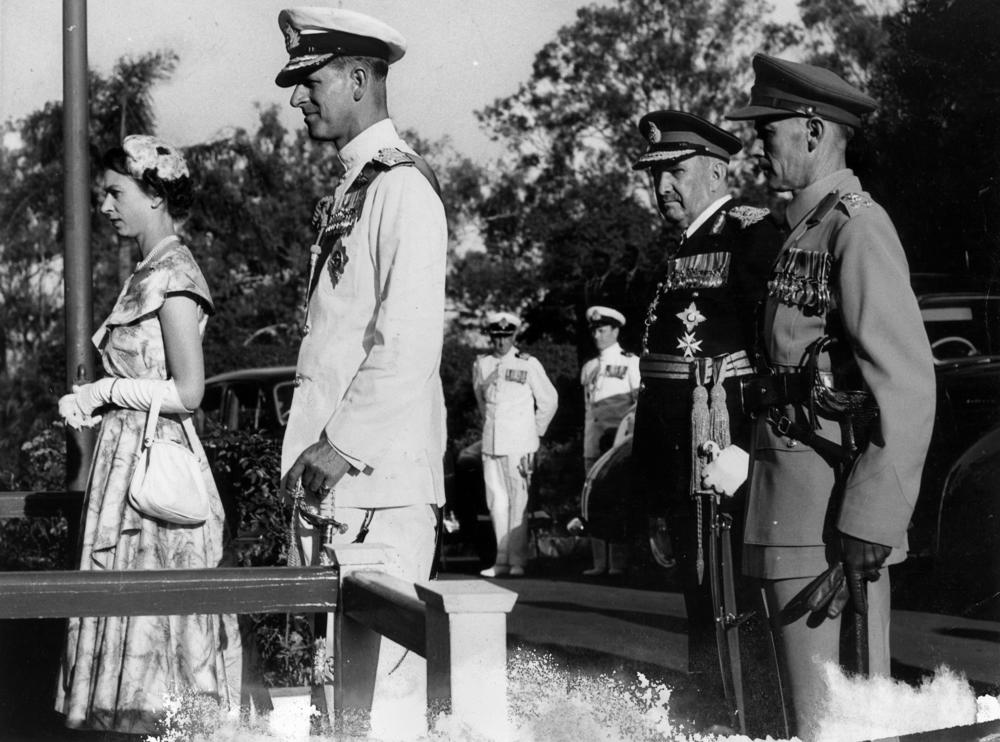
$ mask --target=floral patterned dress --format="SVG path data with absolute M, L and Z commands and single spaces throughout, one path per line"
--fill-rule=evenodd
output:
M 55 708 L 66 715 L 67 726 L 135 733 L 153 733 L 167 694 L 184 690 L 211 695 L 233 708 L 238 707 L 242 649 L 235 615 L 189 615 L 185 616 L 144 616 L 71 619 Z M 143 516 L 129 504 L 127 495 L 147 414 L 143 411 L 114 408 L 104 411 L 88 485 L 80 560 L 80 570 L 194 569 L 218 566 L 222 557 L 225 522 L 222 505 L 208 465 L 203 463 L 203 473 L 211 498 L 211 516 L 200 526 L 173 525 Z M 196 300 L 201 335 L 213 306 L 208 287 L 188 248 L 175 241 L 155 253 L 153 261 L 139 266 L 126 283 L 109 317 L 94 336 L 106 372 L 121 378 L 167 379 L 166 359 L 158 312 L 167 296 L 181 294 Z M 178 416 L 160 414 L 156 436 L 184 444 L 187 440 Z M 194 451 L 205 461 L 200 440 L 189 441 Z

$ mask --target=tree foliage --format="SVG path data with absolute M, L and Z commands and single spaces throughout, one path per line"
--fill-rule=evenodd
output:
M 888 44 L 874 69 L 871 90 L 882 105 L 871 136 L 879 168 L 873 170 L 873 190 L 889 210 L 912 257 L 912 267 L 925 270 L 972 270 L 986 274 L 995 273 L 997 260 L 997 235 L 1000 231 L 1000 128 L 1000 15 L 994 0 L 913 0 L 888 21 Z
M 618 305 L 625 311 L 633 334 L 641 323 L 639 296 L 644 293 L 634 281 L 656 275 L 669 235 L 653 210 L 646 175 L 631 171 L 631 164 L 645 146 L 634 125 L 646 111 L 662 108 L 682 109 L 719 122 L 726 110 L 745 97 L 751 77 L 749 61 L 754 51 L 776 51 L 792 40 L 790 29 L 762 21 L 769 9 L 764 0 L 619 0 L 613 4 L 580 8 L 575 22 L 563 28 L 536 56 L 531 77 L 514 95 L 498 100 L 478 114 L 485 127 L 507 144 L 510 152 L 501 172 L 494 174 L 481 207 L 487 255 L 468 255 L 457 265 L 453 291 L 469 319 L 479 317 L 485 308 L 499 306 L 523 312 L 532 319 L 532 332 L 566 340 L 578 339 L 584 304 L 597 301 Z M 492 287 L 487 279 L 490 267 L 495 268 L 499 284 Z

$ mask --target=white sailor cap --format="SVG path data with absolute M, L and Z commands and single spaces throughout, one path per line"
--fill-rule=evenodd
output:
M 618 327 L 624 326 L 626 322 L 625 317 L 622 313 L 614 309 L 608 307 L 595 305 L 590 307 L 586 311 L 586 317 L 588 324 L 591 328 L 597 327 L 603 325 L 610 325 Z
M 316 6 L 288 8 L 279 12 L 278 21 L 290 59 L 274 80 L 279 87 L 291 87 L 299 82 L 312 71 L 339 56 L 364 56 L 380 58 L 391 64 L 403 57 L 406 50 L 406 41 L 398 31 L 378 19 L 356 11 Z
M 485 323 L 485 333 L 492 335 L 513 335 L 521 323 L 520 319 L 512 313 L 500 311 L 487 312 Z

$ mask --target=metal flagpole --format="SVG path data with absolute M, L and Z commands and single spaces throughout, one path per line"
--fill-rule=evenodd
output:
M 90 242 L 89 95 L 87 47 L 87 0 L 63 0 L 63 121 L 64 155 L 64 282 L 66 341 L 66 392 L 73 383 L 94 379 L 94 362 L 89 338 L 93 328 L 91 251 Z M 67 430 L 67 453 L 66 484 L 68 490 L 85 490 L 95 438 L 93 430 L 84 429 L 79 431 Z

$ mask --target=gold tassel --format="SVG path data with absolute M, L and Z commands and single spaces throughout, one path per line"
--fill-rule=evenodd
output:
M 720 450 L 731 444 L 730 423 L 727 402 L 727 393 L 723 384 L 726 377 L 727 356 L 715 362 L 713 383 L 710 395 L 709 438 L 717 444 Z
M 710 413 L 708 402 L 709 395 L 704 383 L 706 374 L 704 359 L 696 359 L 693 368 L 695 376 L 695 387 L 692 394 L 691 433 L 691 468 L 690 495 L 695 498 L 698 518 L 697 551 L 696 564 L 698 584 L 702 583 L 704 571 L 704 560 L 701 523 L 701 497 L 695 493 L 700 489 L 702 459 L 699 455 L 699 447 L 706 440 L 709 433 Z

